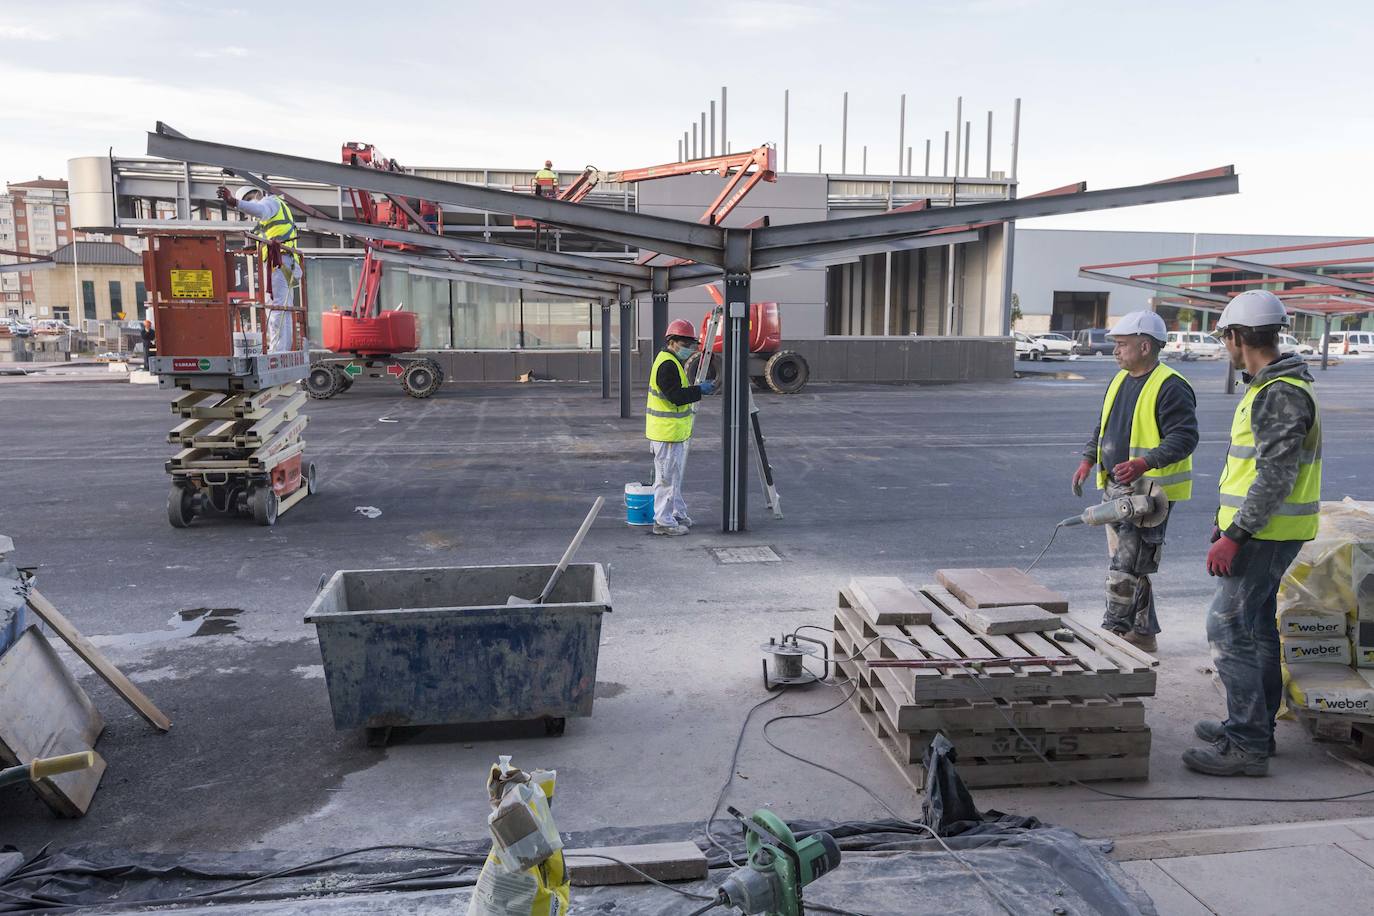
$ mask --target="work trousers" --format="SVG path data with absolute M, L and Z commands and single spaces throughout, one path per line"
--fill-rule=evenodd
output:
M 292 350 L 293 341 L 293 323 L 292 312 L 269 308 L 267 322 L 268 352 L 280 352 Z M 272 289 L 271 298 L 273 305 L 289 309 L 294 305 L 294 291 L 292 279 L 299 279 L 302 270 L 292 257 L 287 256 L 284 261 L 291 273 L 290 278 L 281 266 L 273 268 L 271 276 Z
M 1143 528 L 1129 522 L 1106 525 L 1109 565 L 1106 583 L 1106 607 L 1102 627 L 1117 633 L 1132 631 L 1144 635 L 1154 635 L 1160 632 L 1150 575 L 1159 570 L 1168 519 L 1168 514 L 1158 527 Z M 1108 486 L 1103 499 L 1112 499 L 1133 492 L 1131 487 L 1120 488 L 1114 483 Z
M 1276 620 L 1276 598 L 1281 579 L 1301 549 L 1301 541 L 1273 541 L 1252 539 L 1242 546 L 1234 562 L 1232 576 L 1222 578 L 1207 617 L 1206 626 L 1214 667 L 1226 691 L 1227 717 L 1224 723 L 1227 739 L 1244 752 L 1257 757 L 1267 757 L 1283 692 L 1279 635 Z
M 655 477 L 653 485 L 654 511 L 655 524 L 666 527 L 676 526 L 678 518 L 687 517 L 687 507 L 682 495 L 682 486 L 690 440 L 678 442 L 650 441 L 654 461 Z

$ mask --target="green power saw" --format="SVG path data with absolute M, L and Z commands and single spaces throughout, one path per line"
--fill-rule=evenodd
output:
M 718 906 L 730 906 L 742 913 L 763 916 L 804 916 L 803 887 L 837 867 L 842 854 L 834 839 L 828 833 L 816 833 L 798 842 L 784 821 L 771 811 L 762 808 L 749 817 L 730 806 L 727 811 L 740 821 L 744 829 L 748 863 L 729 876 L 718 889 L 716 900 L 692 915 L 703 913 Z

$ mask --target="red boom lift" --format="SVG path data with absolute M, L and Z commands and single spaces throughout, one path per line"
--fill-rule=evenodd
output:
M 620 183 L 637 182 L 681 175 L 716 172 L 729 180 L 698 221 L 717 226 L 760 181 L 776 182 L 776 149 L 765 144 L 750 151 L 608 173 L 588 167 L 571 183 L 557 192 L 556 199 L 568 202 L 580 202 L 602 181 Z M 755 384 L 782 394 L 796 393 L 804 387 L 809 377 L 809 365 L 801 354 L 782 348 L 782 330 L 778 302 L 757 302 L 750 305 L 750 375 Z M 534 220 L 518 218 L 513 223 L 518 228 L 541 228 Z M 722 352 L 722 340 L 719 331 L 710 349 L 712 355 Z M 709 348 L 705 339 L 709 319 L 703 322 L 701 345 L 704 352 Z M 719 306 L 722 297 L 713 283 L 707 287 Z M 709 375 L 713 378 L 719 358 L 713 355 Z M 650 261 L 656 255 L 648 254 L 640 259 L 641 264 Z M 668 263 L 674 264 L 689 263 L 679 259 Z M 696 370 L 690 365 L 687 372 L 692 375 Z M 544 188 L 539 192 L 546 193 L 554 189 Z
M 382 310 L 380 298 L 383 263 L 373 256 L 376 249 L 408 250 L 415 246 L 389 241 L 364 240 L 367 247 L 361 274 L 350 311 L 333 310 L 322 314 L 322 334 L 325 348 L 339 355 L 315 360 L 304 385 L 311 398 L 326 399 L 349 389 L 357 375 L 398 378 L 404 391 L 412 397 L 427 398 L 436 392 L 445 378 L 439 363 L 424 357 L 402 355 L 419 349 L 418 315 L 400 309 Z M 437 203 L 417 199 L 414 206 L 404 198 L 394 197 L 378 200 L 368 191 L 349 189 L 356 218 L 370 224 L 442 234 L 442 212 Z M 348 141 L 341 150 L 344 164 L 396 172 L 402 171 L 395 160 L 380 157 L 372 145 Z

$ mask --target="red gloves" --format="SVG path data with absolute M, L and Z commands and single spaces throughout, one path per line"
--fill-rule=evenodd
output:
M 226 186 L 219 186 L 216 193 L 218 198 L 227 205 L 232 208 L 237 208 L 238 202 L 233 193 Z
M 1117 483 L 1127 485 L 1132 483 L 1144 474 L 1148 466 L 1143 458 L 1136 458 L 1119 463 L 1113 467 L 1112 472 L 1113 477 Z
M 1073 475 L 1072 480 L 1072 485 L 1075 495 L 1081 495 L 1083 483 L 1087 480 L 1093 470 L 1094 464 L 1090 459 L 1083 459 Z
M 1210 575 L 1227 577 L 1232 575 L 1233 563 L 1241 547 L 1239 543 L 1223 535 L 1214 542 L 1207 555 L 1206 566 Z

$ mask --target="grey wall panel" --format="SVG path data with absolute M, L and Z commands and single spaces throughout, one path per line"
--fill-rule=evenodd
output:
M 482 381 L 485 377 L 483 367 L 483 354 L 471 351 L 455 351 L 453 355 L 452 372 L 448 374 L 451 379 L 467 382 Z
M 876 369 L 880 344 L 888 344 L 888 341 L 870 340 L 852 340 L 846 341 L 846 380 L 867 382 L 876 380 Z
M 515 354 L 508 352 L 501 352 L 494 351 L 481 353 L 483 378 L 488 381 L 513 381 L 516 375 L 515 366 Z

